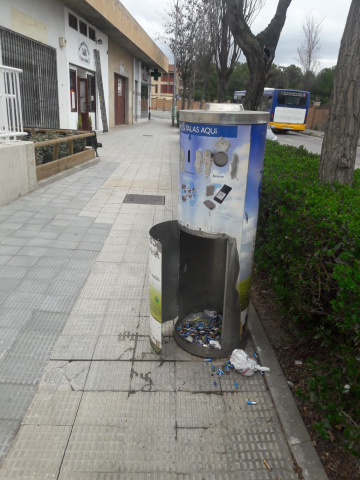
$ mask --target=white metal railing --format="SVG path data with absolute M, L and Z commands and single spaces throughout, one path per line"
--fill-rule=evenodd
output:
M 0 65 L 0 140 L 3 138 L 8 141 L 12 138 L 15 139 L 19 136 L 27 135 L 27 133 L 23 131 L 22 112 L 20 88 L 19 75 L 23 71 L 20 69 Z

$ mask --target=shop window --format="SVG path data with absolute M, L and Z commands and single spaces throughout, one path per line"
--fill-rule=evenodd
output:
M 88 75 L 87 77 L 88 83 L 88 95 L 89 107 L 89 111 L 94 112 L 96 111 L 96 106 L 95 87 L 95 77 L 93 76 Z
M 79 27 L 80 33 L 84 35 L 85 36 L 87 36 L 87 24 L 86 24 L 80 20 L 79 23 Z
M 94 41 L 96 41 L 96 37 L 95 30 L 93 28 L 89 27 L 89 38 Z
M 70 69 L 70 105 L 72 113 L 77 111 L 77 93 L 76 95 L 77 90 L 76 85 L 76 71 Z
M 77 17 L 76 17 L 70 13 L 69 14 L 69 26 L 77 31 L 78 29 L 77 21 Z
M 141 111 L 144 112 L 148 112 L 148 90 L 149 92 L 148 86 L 144 85 L 142 85 L 141 88 Z
M 155 85 L 155 94 L 159 93 L 158 92 L 158 85 Z

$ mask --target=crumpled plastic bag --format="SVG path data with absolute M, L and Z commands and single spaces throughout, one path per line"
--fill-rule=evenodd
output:
M 255 371 L 259 370 L 264 371 L 270 371 L 270 369 L 266 367 L 262 367 L 257 364 L 255 360 L 248 356 L 243 350 L 235 349 L 232 353 L 230 360 L 230 362 L 238 372 L 242 373 L 245 376 L 250 376 L 254 375 Z

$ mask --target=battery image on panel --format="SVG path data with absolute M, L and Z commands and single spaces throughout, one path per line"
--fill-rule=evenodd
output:
M 177 320 L 175 325 L 174 336 L 178 344 L 191 353 L 202 356 L 224 357 L 244 342 L 247 332 L 249 298 L 255 241 L 268 115 L 264 112 L 244 112 L 242 105 L 226 104 L 208 104 L 203 111 L 180 111 L 179 187 L 178 220 L 165 223 L 172 225 L 152 227 L 159 233 L 152 239 L 163 244 L 162 237 L 168 237 L 164 230 L 172 229 L 172 245 L 164 239 L 167 246 L 167 255 L 171 255 L 172 267 L 177 273 L 171 272 L 173 288 L 165 300 L 164 289 L 170 272 L 168 267 L 161 286 L 163 304 L 172 305 L 171 312 Z M 163 256 L 162 262 L 168 264 L 167 257 Z

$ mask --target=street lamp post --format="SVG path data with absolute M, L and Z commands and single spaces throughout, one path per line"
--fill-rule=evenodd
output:
M 174 58 L 174 66 L 173 87 L 173 92 L 172 113 L 172 127 L 176 126 L 175 125 L 175 100 L 176 80 L 176 66 L 177 46 L 177 38 L 178 18 L 178 8 L 179 0 L 177 0 L 176 9 L 176 18 L 175 33 L 175 37 Z

